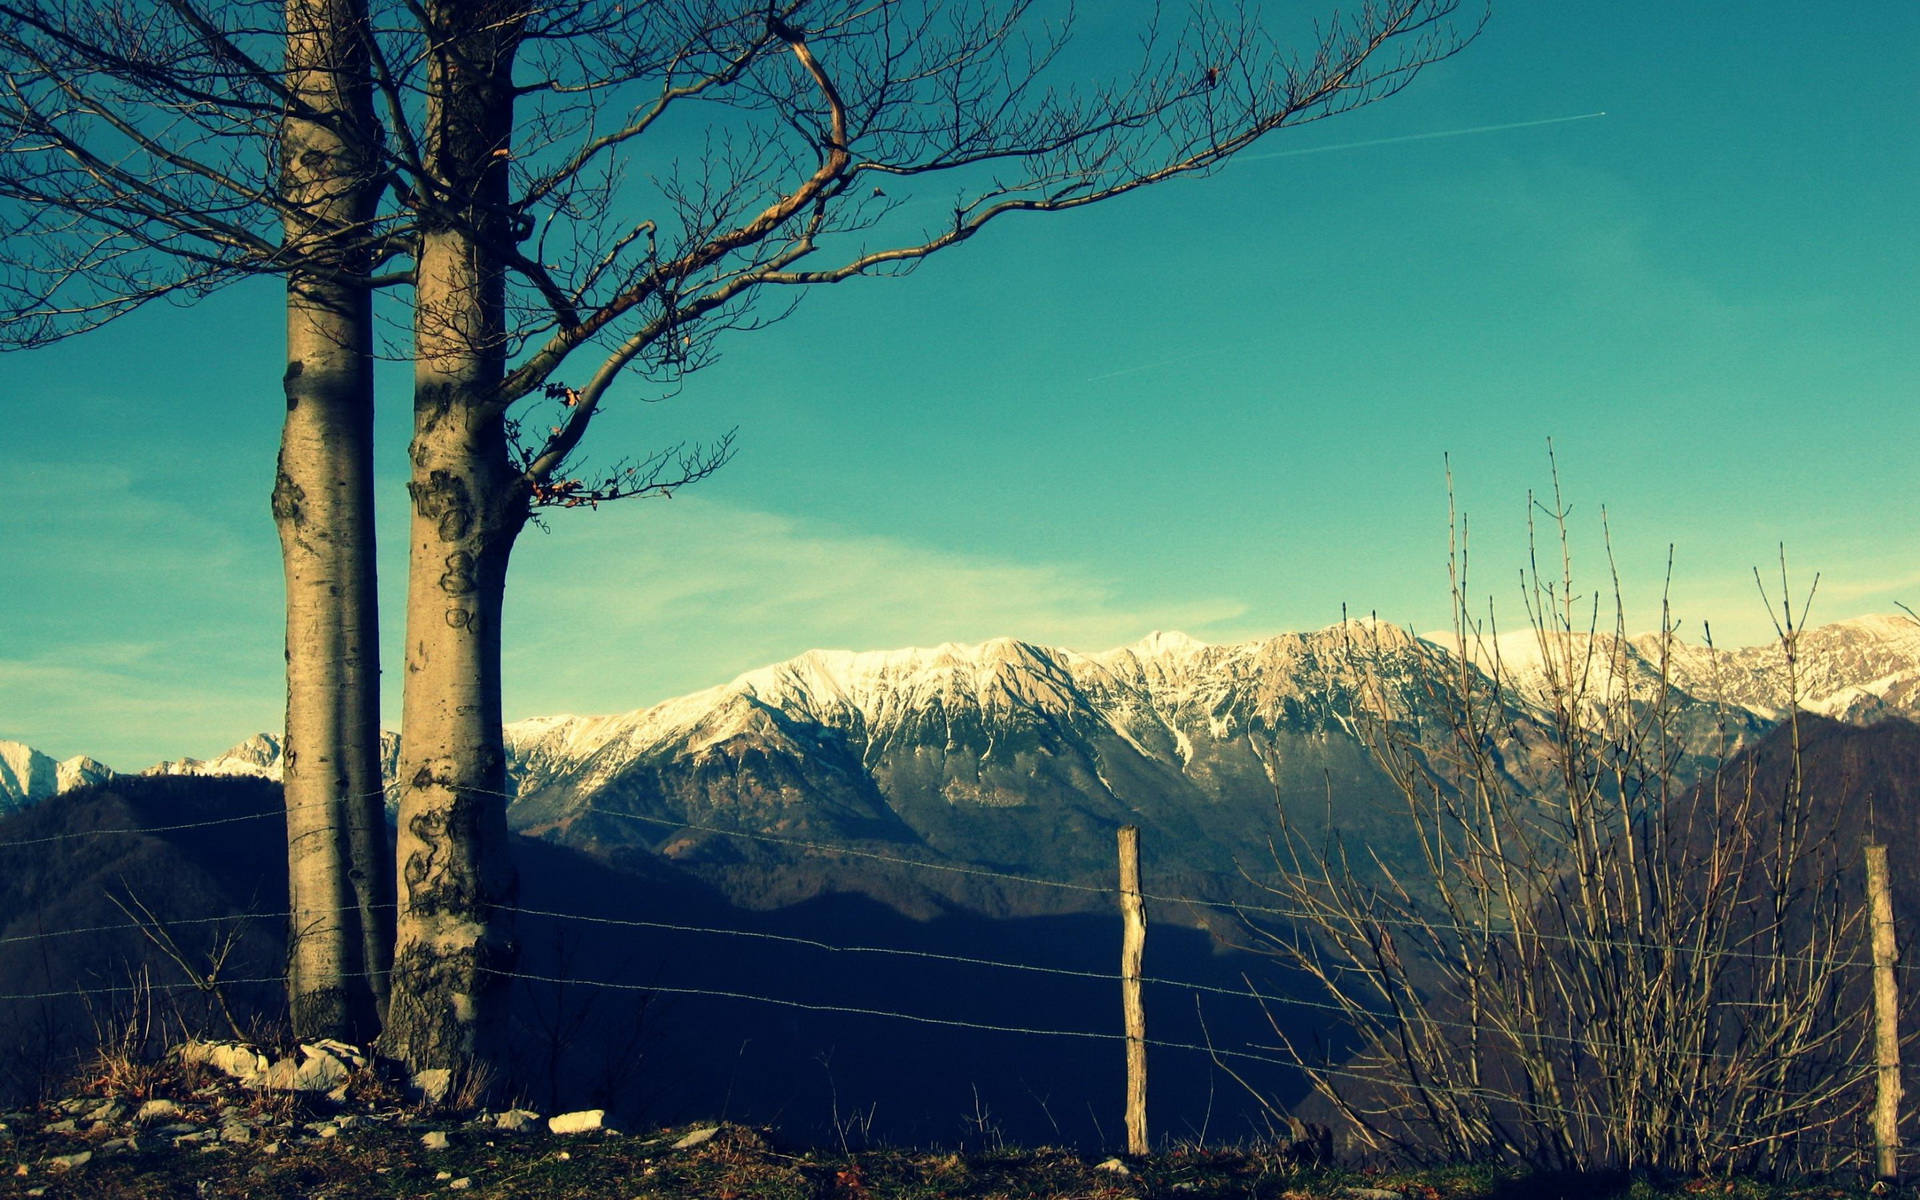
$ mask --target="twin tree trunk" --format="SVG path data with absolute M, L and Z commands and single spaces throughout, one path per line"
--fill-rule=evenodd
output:
M 516 954 L 511 924 L 515 885 L 506 820 L 507 784 L 500 691 L 501 613 L 509 555 L 529 512 L 527 487 L 512 463 L 499 391 L 505 368 L 504 274 L 493 248 L 512 236 L 506 213 L 518 10 L 493 4 L 440 0 L 429 5 L 428 162 L 436 195 L 424 198 L 428 222 L 416 259 L 414 437 L 410 448 L 412 509 L 398 830 L 399 914 L 393 990 L 382 1047 L 414 1069 L 452 1069 L 482 1082 L 504 1070 L 506 1006 Z
M 303 107 L 286 118 L 281 132 L 285 196 L 298 215 L 286 220 L 286 244 L 317 269 L 288 275 L 286 416 L 272 506 L 282 547 L 286 586 L 288 698 L 283 748 L 290 898 L 288 995 L 296 1035 L 365 1042 L 379 1029 L 392 945 L 392 891 L 382 792 L 373 481 L 373 340 L 370 291 L 337 280 L 337 273 L 363 273 L 365 265 L 337 245 L 361 233 L 379 196 L 368 139 L 377 137 L 362 38 L 365 14 L 357 0 L 290 0 L 286 8 L 288 85 Z

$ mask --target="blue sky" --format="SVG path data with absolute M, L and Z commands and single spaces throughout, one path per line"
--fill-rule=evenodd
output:
M 1785 544 L 1797 576 L 1821 575 L 1816 622 L 1920 602 L 1920 221 L 1920 148 L 1912 132 L 1920 11 L 1903 4 L 1502 4 L 1479 42 L 1387 103 L 1261 143 L 1258 159 L 1079 214 L 1007 223 L 902 281 L 857 281 L 813 295 L 785 323 L 723 343 L 724 359 L 660 405 L 630 388 L 595 435 L 604 458 L 738 427 L 741 453 L 723 475 L 675 500 L 559 517 L 522 539 L 509 589 L 507 715 L 632 709 L 816 646 L 871 648 L 1010 635 L 1092 651 L 1169 627 L 1221 641 L 1331 624 L 1345 605 L 1425 630 L 1447 621 L 1445 455 L 1475 535 L 1476 585 L 1515 624 L 1528 489 L 1545 488 L 1552 437 L 1589 586 L 1603 582 L 1597 513 L 1605 505 L 1635 624 L 1651 624 L 1671 543 L 1676 611 L 1725 645 L 1761 640 L 1767 628 L 1750 572 Z M 0 542 L 11 570 L 0 594 L 0 736 L 134 770 L 164 756 L 212 753 L 280 720 L 280 579 L 267 498 L 280 414 L 278 297 L 269 285 L 231 291 L 189 310 L 158 309 L 54 349 L 0 358 Z M 383 375 L 383 528 L 390 718 L 397 721 L 407 395 L 404 371 Z M 1303 154 L 1292 151 L 1603 111 L 1601 119 Z

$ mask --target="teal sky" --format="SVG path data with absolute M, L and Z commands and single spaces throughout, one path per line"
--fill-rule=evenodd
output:
M 1006 223 L 901 281 L 856 281 L 814 294 L 784 323 L 722 343 L 725 358 L 664 404 L 620 403 L 595 433 L 602 458 L 739 427 L 741 454 L 721 476 L 675 500 L 559 516 L 521 540 L 507 602 L 507 716 L 636 708 L 816 646 L 873 648 L 1008 635 L 1095 651 L 1168 627 L 1221 641 L 1331 624 L 1345 605 L 1425 630 L 1447 622 L 1445 455 L 1474 534 L 1475 585 L 1516 626 L 1528 489 L 1546 488 L 1549 437 L 1575 510 L 1575 551 L 1589 587 L 1605 581 L 1597 514 L 1605 505 L 1635 625 L 1652 624 L 1670 543 L 1675 607 L 1693 634 L 1708 619 L 1722 645 L 1759 641 L 1768 629 L 1751 574 L 1785 546 L 1798 578 L 1820 574 L 1816 622 L 1920 601 L 1920 139 L 1915 138 L 1920 10 L 1906 3 L 1627 3 L 1502 4 L 1479 42 L 1385 104 L 1274 137 L 1211 179 L 1174 183 L 1096 210 Z M 234 290 L 191 309 L 157 309 L 54 349 L 0 357 L 0 736 L 134 770 L 164 756 L 211 754 L 280 722 L 280 577 L 267 500 L 280 415 L 278 295 L 271 284 Z M 383 522 L 390 721 L 397 722 L 407 400 L 403 370 L 384 375 Z M 1605 117 L 1383 145 L 1332 146 L 1602 112 Z

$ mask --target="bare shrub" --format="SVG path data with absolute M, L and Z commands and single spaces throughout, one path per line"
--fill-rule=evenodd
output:
M 1675 623 L 1664 600 L 1659 632 L 1630 640 L 1610 543 L 1611 632 L 1602 631 L 1603 595 L 1576 591 L 1558 476 L 1547 516 L 1560 560 L 1544 573 L 1532 521 L 1522 588 L 1528 630 L 1506 638 L 1468 607 L 1465 523 L 1455 519 L 1450 555 L 1455 645 L 1446 648 L 1377 627 L 1355 627 L 1356 717 L 1396 790 L 1412 853 L 1393 860 L 1332 830 L 1318 839 L 1289 824 L 1276 842 L 1274 891 L 1298 922 L 1259 929 L 1269 948 L 1314 979 L 1359 1035 L 1363 1050 L 1343 1062 L 1286 1044 L 1361 1147 L 1428 1158 L 1518 1160 L 1547 1169 L 1782 1170 L 1853 1162 L 1845 1131 L 1865 1099 L 1858 900 L 1843 890 L 1832 835 L 1803 788 L 1799 762 L 1795 620 L 1782 568 L 1779 628 L 1793 766 L 1784 788 L 1760 787 L 1752 770 L 1723 766 L 1735 746 L 1724 730 L 1701 729 L 1702 702 L 1674 687 Z M 1420 670 L 1412 710 L 1381 664 L 1410 645 Z

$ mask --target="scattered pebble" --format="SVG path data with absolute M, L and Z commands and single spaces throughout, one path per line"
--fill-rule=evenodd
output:
M 1097 1170 L 1106 1171 L 1125 1176 L 1132 1173 L 1129 1167 L 1119 1158 L 1115 1157 L 1106 1160 L 1098 1164 L 1093 1168 Z
M 465 1190 L 471 1187 L 472 1180 L 468 1177 L 461 1177 L 451 1181 L 448 1186 L 450 1190 Z
M 688 1133 L 673 1144 L 672 1148 L 676 1150 L 684 1150 L 696 1147 L 712 1139 L 718 1133 L 718 1126 L 698 1128 Z
M 436 1181 L 443 1182 L 450 1180 L 454 1177 L 451 1172 L 446 1170 L 441 1170 L 436 1173 Z
M 435 1130 L 424 1134 L 421 1138 L 421 1145 L 428 1150 L 442 1150 L 447 1149 L 449 1144 L 448 1135 L 443 1131 Z

